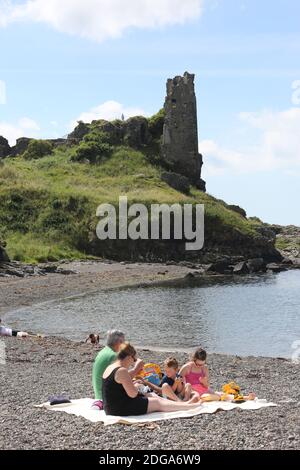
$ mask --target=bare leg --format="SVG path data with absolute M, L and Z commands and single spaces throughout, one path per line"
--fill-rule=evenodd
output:
M 180 400 L 177 395 L 173 392 L 172 388 L 166 383 L 165 382 L 162 386 L 162 395 L 168 398 L 173 401 L 177 402 L 180 401 Z
M 147 413 L 158 412 L 171 412 L 195 409 L 199 407 L 199 403 L 193 403 L 175 402 L 163 399 L 158 397 L 159 398 L 154 398 L 150 397 L 149 399 L 148 397 L 148 406 Z
M 219 401 L 221 400 L 221 396 L 218 394 L 212 394 L 206 393 L 208 394 L 204 394 L 200 397 L 200 401 L 203 402 Z

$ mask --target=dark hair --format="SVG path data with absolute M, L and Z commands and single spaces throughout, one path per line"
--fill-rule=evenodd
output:
M 124 342 L 121 346 L 119 351 L 117 357 L 119 360 L 123 360 L 127 357 L 130 356 L 134 358 L 136 357 L 136 351 L 134 347 L 129 343 L 128 342 Z
M 207 357 L 207 354 L 205 350 L 201 348 L 199 348 L 193 353 L 192 358 L 193 361 L 200 360 L 205 361 Z
M 179 365 L 177 359 L 173 357 L 171 357 L 167 358 L 164 362 L 164 366 L 166 367 L 173 368 L 177 370 L 179 367 Z

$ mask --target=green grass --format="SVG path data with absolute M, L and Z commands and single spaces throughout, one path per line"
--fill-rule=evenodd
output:
M 69 161 L 75 149 L 61 147 L 54 151 L 53 155 L 34 160 L 26 160 L 20 156 L 16 158 L 8 158 L 0 167 L 0 239 L 6 240 L 8 254 L 13 259 L 29 262 L 35 262 L 51 260 L 83 258 L 91 256 L 89 241 L 94 234 L 97 221 L 95 214 L 99 204 L 109 202 L 118 205 L 119 195 L 127 195 L 129 203 L 137 202 L 146 204 L 149 208 L 151 203 L 194 203 L 205 203 L 206 227 L 212 234 L 237 233 L 250 237 L 256 237 L 255 223 L 244 218 L 235 212 L 227 208 L 224 202 L 193 188 L 188 196 L 174 190 L 160 179 L 161 168 L 152 165 L 143 153 L 124 147 L 117 147 L 110 158 L 98 165 Z
M 276 237 L 276 248 L 283 251 L 288 250 L 286 251 L 294 250 L 299 251 L 300 249 L 300 238 L 298 237 L 290 238 L 286 238 L 279 235 L 279 236 Z

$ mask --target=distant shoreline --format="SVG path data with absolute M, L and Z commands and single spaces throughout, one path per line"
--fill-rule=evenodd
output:
M 0 315 L 4 316 L 6 312 L 48 301 L 83 295 L 87 295 L 95 293 L 102 290 L 159 284 L 166 281 L 183 280 L 187 274 L 194 271 L 193 269 L 179 265 L 168 265 L 160 263 L 134 263 L 95 261 L 76 261 L 62 264 L 64 269 L 73 270 L 76 274 L 65 275 L 54 273 L 46 276 L 14 277 L 0 278 Z

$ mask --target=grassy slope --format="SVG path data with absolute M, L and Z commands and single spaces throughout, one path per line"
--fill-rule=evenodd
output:
M 127 194 L 129 202 L 142 202 L 148 205 L 152 203 L 205 203 L 206 223 L 211 222 L 212 226 L 222 230 L 231 229 L 252 236 L 256 233 L 254 223 L 245 219 L 238 214 L 226 208 L 224 203 L 193 188 L 188 196 L 174 190 L 160 180 L 160 169 L 149 164 L 142 153 L 123 147 L 118 147 L 110 159 L 98 166 L 84 163 L 71 163 L 69 159 L 71 150 L 62 147 L 55 151 L 55 155 L 37 160 L 25 160 L 21 157 L 7 159 L 0 167 L 0 236 L 7 241 L 7 251 L 11 258 L 27 262 L 37 262 L 67 258 L 71 259 L 89 257 L 87 240 L 94 231 L 97 221 L 95 214 L 97 206 L 103 202 L 118 203 L 119 194 Z

